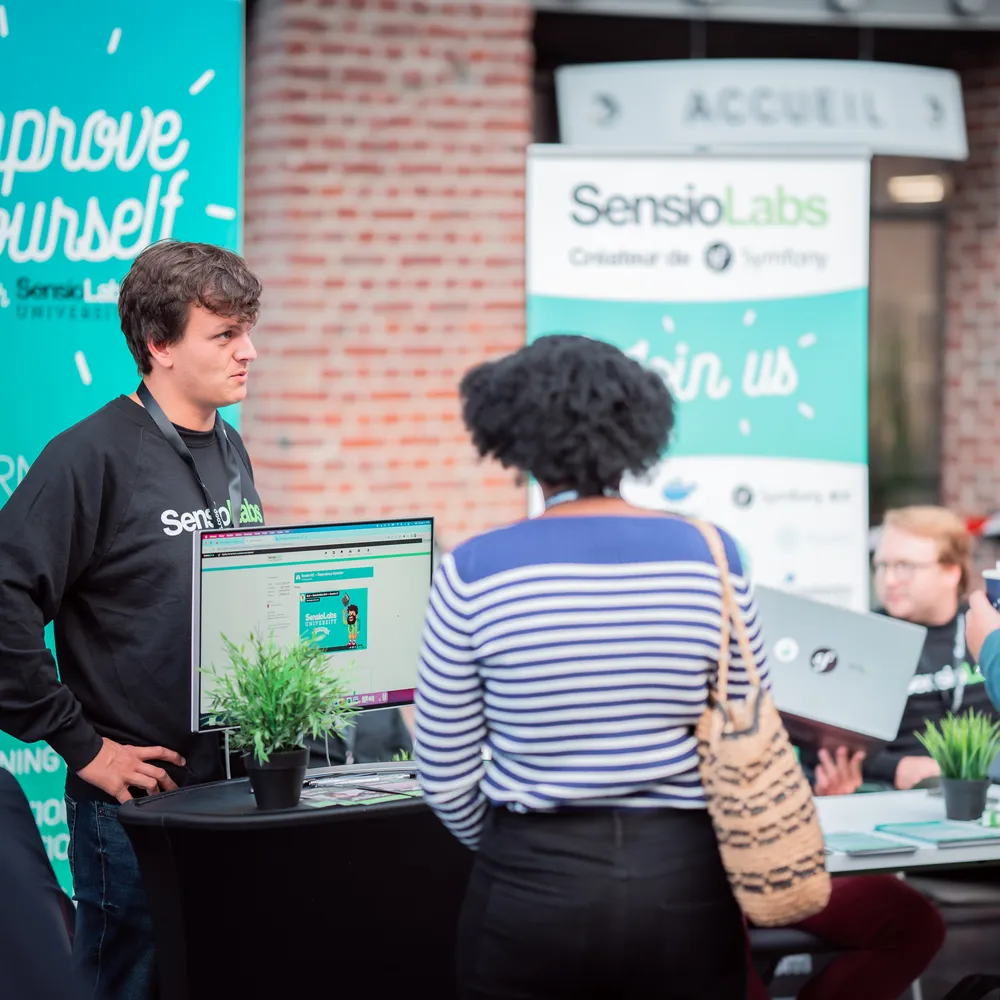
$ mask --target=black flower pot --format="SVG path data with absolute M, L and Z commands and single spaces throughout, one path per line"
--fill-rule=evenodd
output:
M 949 820 L 971 821 L 980 819 L 986 807 L 988 791 L 991 783 L 989 779 L 979 780 L 955 779 L 941 778 L 945 801 L 946 815 Z
M 292 750 L 271 753 L 266 764 L 258 763 L 253 754 L 244 754 L 243 759 L 258 808 L 262 810 L 290 809 L 298 804 L 308 763 L 308 748 L 296 748 Z

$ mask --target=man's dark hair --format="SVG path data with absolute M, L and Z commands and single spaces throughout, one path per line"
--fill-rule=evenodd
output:
M 184 334 L 191 306 L 198 305 L 221 317 L 233 316 L 243 322 L 256 322 L 262 285 L 240 256 L 229 250 L 209 244 L 173 241 L 153 243 L 138 255 L 122 282 L 119 297 L 119 312 L 122 330 L 141 375 L 152 371 L 152 361 L 148 346 L 149 339 L 159 348 L 179 342 Z
M 348 614 L 352 611 L 354 612 L 356 617 L 359 613 L 359 609 L 357 605 L 352 604 L 347 607 Z
M 460 384 L 464 420 L 480 456 L 492 456 L 506 466 L 528 473 L 547 486 L 574 489 L 586 497 L 617 488 L 626 472 L 639 475 L 651 469 L 667 446 L 674 421 L 674 402 L 662 378 L 606 343 L 582 336 L 561 334 L 544 337 L 506 357 L 479 365 L 466 373 Z

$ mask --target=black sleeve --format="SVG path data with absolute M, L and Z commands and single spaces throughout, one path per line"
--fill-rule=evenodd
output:
M 62 905 L 64 897 L 56 876 L 49 860 L 28 800 L 15 777 L 9 772 L 0 767 L 0 857 L 18 857 L 18 867 L 29 879 L 38 895 L 39 903 L 44 903 L 57 929 L 62 926 Z
M 0 772 L 0 841 L 0 965 L 4 979 L 4 998 L 58 997 L 62 1000 L 83 1000 L 88 994 L 84 983 L 72 967 L 70 938 L 60 907 L 62 894 L 47 858 L 27 800 L 12 777 Z
M 894 787 L 897 766 L 906 754 L 890 749 L 886 749 L 872 757 L 865 760 L 862 770 L 863 777 L 867 780 L 886 782 Z
M 60 682 L 54 658 L 45 645 L 44 629 L 58 611 L 65 592 L 85 569 L 94 554 L 101 513 L 105 462 L 77 439 L 62 435 L 47 446 L 0 512 L 0 729 L 26 742 L 47 741 L 75 773 L 92 761 L 101 747 L 101 738 L 83 716 L 81 707 L 69 688 Z

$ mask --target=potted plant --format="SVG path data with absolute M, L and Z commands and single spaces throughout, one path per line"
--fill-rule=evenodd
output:
M 326 653 L 310 640 L 303 640 L 289 648 L 278 647 L 271 635 L 266 641 L 254 633 L 248 638 L 249 650 L 223 637 L 229 660 L 226 670 L 211 668 L 204 671 L 214 682 L 210 695 L 211 724 L 233 729 L 230 744 L 241 751 L 258 808 L 265 809 L 291 808 L 299 802 L 309 752 L 304 743 L 306 736 L 319 737 L 332 731 L 342 735 L 355 710 L 347 700 L 350 692 L 341 674 L 328 666 Z
M 947 817 L 953 820 L 979 820 L 985 808 L 990 781 L 988 774 L 990 766 L 1000 750 L 1000 723 L 994 722 L 986 715 L 972 711 L 959 716 L 950 713 L 937 728 L 928 721 L 925 731 L 916 735 L 923 746 L 940 767 Z

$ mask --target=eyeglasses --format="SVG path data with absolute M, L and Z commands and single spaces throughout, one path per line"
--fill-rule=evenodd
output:
M 879 560 L 874 562 L 873 566 L 876 574 L 883 576 L 891 570 L 894 576 L 901 580 L 912 579 L 917 570 L 939 565 L 940 561 L 919 562 L 901 561 L 889 561 Z

